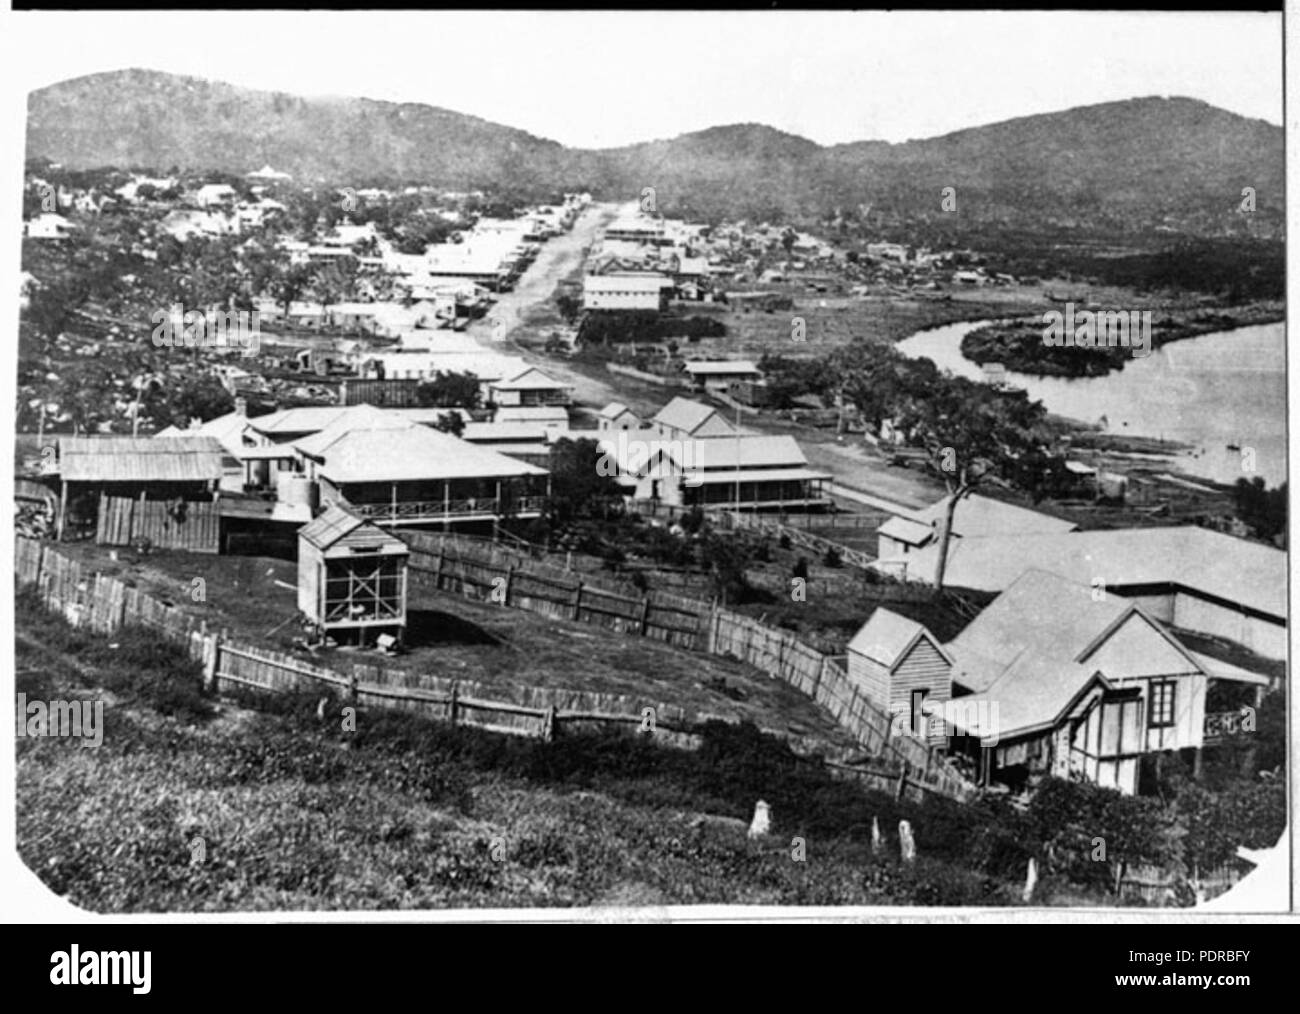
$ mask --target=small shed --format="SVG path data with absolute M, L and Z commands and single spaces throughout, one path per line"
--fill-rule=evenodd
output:
M 915 707 L 913 693 L 920 694 L 920 711 L 927 712 L 929 706 L 949 700 L 952 695 L 953 662 L 947 651 L 924 626 L 883 608 L 878 608 L 849 643 L 847 666 L 849 679 L 877 706 L 894 714 L 912 715 Z
M 219 545 L 219 489 L 226 449 L 214 436 L 186 435 L 162 439 L 119 436 L 59 437 L 57 452 L 57 471 L 61 487 L 58 536 L 62 540 L 70 516 L 95 522 L 97 542 L 109 545 L 126 545 L 145 538 L 156 547 L 216 553 Z
M 638 429 L 641 424 L 640 419 L 625 404 L 616 401 L 608 404 L 598 413 L 598 427 L 600 431 Z
M 298 563 L 298 602 L 300 610 L 321 632 L 341 642 L 364 645 L 370 637 L 386 634 L 401 638 L 406 624 L 407 576 L 409 549 L 405 543 L 369 521 L 336 504 L 299 530 Z

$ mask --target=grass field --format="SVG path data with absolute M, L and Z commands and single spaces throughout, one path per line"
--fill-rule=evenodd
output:
M 146 631 L 123 631 L 112 647 L 39 611 L 33 596 L 19 596 L 18 628 L 41 636 L 18 641 L 19 692 L 51 698 L 85 695 L 107 700 L 104 745 L 93 751 L 72 740 L 23 738 L 18 745 L 17 825 L 20 857 L 55 893 L 80 906 L 102 912 L 428 908 L 719 903 L 760 904 L 1010 904 L 1015 899 L 1014 882 L 972 868 L 1011 869 L 1022 861 L 1014 840 L 992 827 L 986 814 L 941 802 L 916 807 L 833 779 L 749 727 L 714 727 L 699 752 L 675 751 L 632 736 L 580 736 L 544 743 L 440 726 L 406 716 L 362 713 L 354 734 L 315 718 L 315 696 L 266 698 L 259 709 L 198 699 L 198 673 L 184 656 Z M 758 797 L 772 804 L 774 833 L 761 841 L 747 841 L 744 829 Z M 912 867 L 898 862 L 895 829 L 903 816 L 913 821 L 921 857 Z M 869 832 L 874 817 L 887 835 L 887 853 L 872 855 Z M 197 706 L 184 713 L 165 708 L 166 690 Z
M 678 650 L 652 639 L 631 636 L 447 594 L 412 591 L 410 606 L 409 652 L 387 663 L 408 671 L 481 682 L 489 687 L 544 686 L 644 697 L 651 704 L 666 703 L 728 720 L 748 720 L 764 728 L 812 738 L 832 748 L 852 747 L 854 741 L 822 708 L 787 684 L 745 664 L 722 657 Z M 290 652 L 298 634 L 296 592 L 275 582 L 296 583 L 296 564 L 279 559 L 161 552 L 138 558 L 132 551 L 118 550 L 115 562 L 107 549 L 88 543 L 70 543 L 61 548 L 104 574 L 128 580 L 219 627 L 228 625 L 232 637 Z M 389 657 L 373 652 L 337 651 L 319 653 L 315 663 L 349 669 L 354 660 L 383 665 Z M 194 579 L 202 579 L 205 602 L 193 602 Z

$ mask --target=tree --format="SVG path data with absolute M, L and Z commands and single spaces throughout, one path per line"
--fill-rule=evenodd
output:
M 1262 477 L 1257 476 L 1251 479 L 1238 479 L 1234 488 L 1234 497 L 1237 514 L 1261 539 L 1272 540 L 1277 534 L 1286 532 L 1287 514 L 1287 486 L 1285 482 L 1273 489 L 1268 489 Z
M 151 385 L 141 398 L 142 412 L 153 420 L 160 428 L 170 425 L 185 429 L 195 417 L 205 422 L 234 410 L 234 398 L 220 381 L 211 376 L 188 376 L 165 384 Z
M 1117 893 L 1127 868 L 1136 863 L 1153 863 L 1177 874 L 1185 872 L 1184 829 L 1179 823 L 1176 812 L 1153 797 L 1131 796 L 1081 780 L 1045 779 L 1029 805 L 1027 833 L 1039 844 L 1045 869 L 1074 882 Z
M 623 507 L 623 492 L 603 457 L 604 453 L 596 441 L 585 438 L 575 440 L 565 437 L 555 442 L 551 448 L 549 464 L 551 487 L 547 503 L 547 513 L 553 525 L 564 526 L 576 520 L 597 518 L 604 520 L 621 515 Z
M 940 529 L 935 582 L 936 595 L 942 593 L 953 519 L 958 503 L 986 480 L 1018 485 L 1037 492 L 1051 479 L 1051 434 L 1046 425 L 1046 411 L 1040 402 L 1030 401 L 1025 393 L 998 393 L 986 385 L 941 374 L 930 360 L 909 360 L 892 348 L 854 346 L 840 352 L 834 360 L 843 381 L 843 396 L 856 405 L 865 420 L 879 427 L 888 421 L 912 443 L 927 450 L 929 466 L 944 483 L 949 496 Z
M 415 392 L 416 404 L 421 407 L 433 407 L 446 408 L 457 407 L 471 410 L 481 407 L 481 391 L 478 376 L 468 372 L 439 371 L 432 379 L 418 384 Z
M 27 305 L 22 313 L 23 319 L 28 320 L 41 337 L 49 341 L 56 339 L 76 314 L 76 308 L 85 292 L 80 292 L 72 285 L 58 280 L 32 286 Z
M 275 272 L 271 286 L 271 293 L 277 304 L 283 307 L 285 316 L 289 315 L 293 302 L 297 301 L 310 284 L 311 278 L 311 271 L 306 265 L 290 264 L 284 266 Z
M 337 259 L 317 271 L 312 279 L 311 286 L 324 314 L 330 305 L 356 298 L 359 265 L 354 257 L 346 256 Z
M 747 572 L 748 565 L 753 560 L 755 547 L 749 540 L 738 535 L 718 533 L 711 530 L 705 530 L 698 544 L 699 565 L 708 569 L 712 582 L 714 594 L 724 603 L 740 601 L 750 588 Z
M 457 412 L 440 413 L 434 427 L 443 432 L 449 433 L 457 437 L 461 437 L 465 428 L 464 416 Z
M 1007 478 L 1017 470 L 1019 457 L 1032 450 L 1040 450 L 1045 435 L 1038 430 L 1044 419 L 1041 403 L 1033 403 L 1034 412 L 1024 396 L 993 395 L 984 386 L 953 377 L 945 397 L 938 393 L 926 404 L 917 422 L 921 442 L 929 455 L 929 466 L 943 479 L 949 495 L 940 529 L 935 581 L 936 596 L 943 591 L 953 519 L 958 503 L 989 477 Z
M 556 298 L 557 309 L 563 319 L 570 325 L 575 323 L 581 311 L 581 300 L 573 294 L 568 292 L 562 292 Z

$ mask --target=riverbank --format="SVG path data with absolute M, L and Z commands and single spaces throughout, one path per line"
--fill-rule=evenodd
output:
M 1044 344 L 1045 314 L 1052 311 L 1063 312 L 1062 306 L 1052 306 L 1032 317 L 996 321 L 968 333 L 962 338 L 961 351 L 965 358 L 980 365 L 997 363 L 1014 372 L 1043 377 L 1098 377 L 1123 369 L 1127 362 L 1138 357 L 1133 347 L 1099 347 L 1082 350 L 1076 347 L 1054 347 Z M 1164 345 L 1205 334 L 1228 331 L 1247 326 L 1285 321 L 1284 304 L 1269 302 L 1221 308 L 1205 308 L 1189 311 L 1159 307 L 1141 308 L 1150 314 L 1150 342 L 1146 355 Z M 1076 317 L 1085 311 L 1096 313 L 1114 309 L 1091 302 L 1074 307 Z

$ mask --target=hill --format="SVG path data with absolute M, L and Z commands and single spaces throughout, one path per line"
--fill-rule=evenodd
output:
M 802 222 L 867 215 L 872 224 L 943 222 L 959 227 L 1081 228 L 1129 233 L 1156 228 L 1200 235 L 1239 233 L 1280 237 L 1283 220 L 1284 146 L 1283 129 L 1187 98 L 1146 97 L 1029 116 L 900 144 L 866 141 L 828 147 L 760 124 L 730 125 L 614 149 L 572 149 L 523 131 L 434 106 L 353 98 L 305 98 L 152 71 L 129 70 L 79 77 L 30 94 L 26 153 L 77 168 L 117 167 L 213 169 L 245 173 L 269 163 L 303 180 L 336 183 L 424 182 L 445 187 L 494 189 L 531 200 L 565 189 L 590 189 L 598 199 L 631 199 L 651 185 L 666 212 L 716 220 L 741 217 Z M 1239 214 L 1243 187 L 1255 188 L 1257 211 L 1252 217 Z M 947 186 L 957 190 L 956 213 L 941 210 L 940 193 Z

